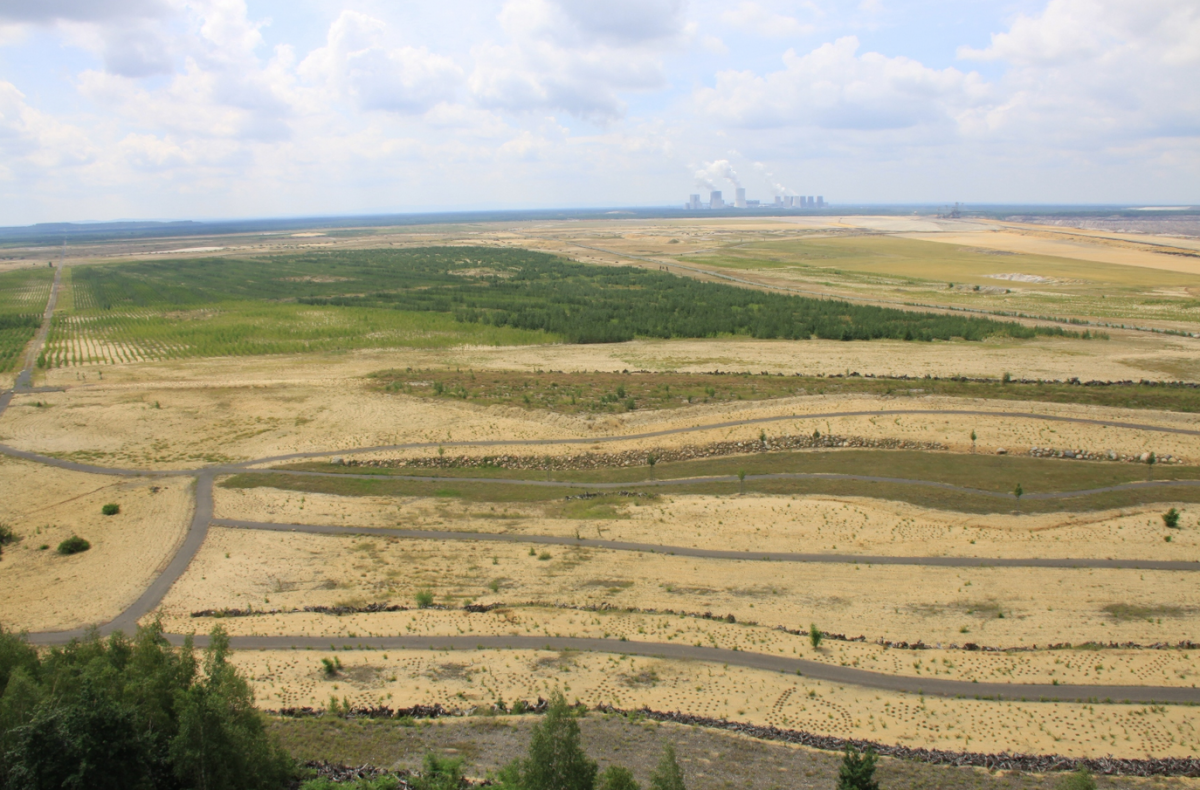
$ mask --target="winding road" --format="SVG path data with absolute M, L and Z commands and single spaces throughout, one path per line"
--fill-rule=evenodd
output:
M 411 539 L 486 540 L 587 546 L 607 550 L 654 552 L 719 559 L 971 567 L 1121 568 L 1195 571 L 1197 563 L 1162 561 L 1062 559 L 1000 559 L 949 557 L 894 557 L 766 552 L 734 552 L 611 541 L 542 536 L 342 527 L 213 519 L 213 487 L 216 476 L 248 471 L 263 464 L 347 454 L 434 447 L 545 446 L 629 441 L 750 425 L 855 416 L 955 414 L 1100 425 L 1116 428 L 1200 436 L 1199 430 L 1018 412 L 898 409 L 768 417 L 617 436 L 511 441 L 415 443 L 280 455 L 241 463 L 180 470 L 118 469 L 74 462 L 0 445 L 1 454 L 72 471 L 119 476 L 186 476 L 195 478 L 195 504 L 190 525 L 174 556 L 135 602 L 99 630 L 103 633 L 134 630 L 140 618 L 156 609 L 175 582 L 182 576 L 203 544 L 210 526 L 326 534 L 387 534 Z M 721 663 L 763 670 L 802 674 L 811 678 L 878 689 L 944 696 L 1039 700 L 1100 700 L 1200 704 L 1200 689 L 1175 687 L 974 683 L 933 678 L 906 677 L 775 655 L 669 643 L 652 643 L 583 638 L 518 636 L 402 636 L 354 639 L 289 636 L 237 636 L 230 641 L 236 649 L 354 648 L 373 649 L 573 649 Z M 62 274 L 62 265 L 57 270 L 41 328 L 32 342 L 14 388 L 0 396 L 0 417 L 16 392 L 30 392 L 35 361 L 48 336 Z M 852 475 L 782 474 L 752 476 L 747 479 L 833 478 L 932 486 L 992 496 L 1010 496 L 934 482 Z M 588 484 L 484 478 L 473 482 L 589 488 L 678 484 L 682 481 L 655 481 L 633 484 Z M 1048 498 L 1153 486 L 1200 485 L 1200 481 L 1162 481 L 1154 483 L 1133 483 L 1088 491 L 1029 494 L 1026 498 Z M 30 634 L 30 641 L 42 644 L 61 644 L 84 635 L 86 628 Z M 694 478 L 687 482 L 724 482 L 736 477 Z M 276 474 L 312 475 L 333 474 L 271 469 Z M 463 480 L 463 478 L 428 478 L 409 479 Z

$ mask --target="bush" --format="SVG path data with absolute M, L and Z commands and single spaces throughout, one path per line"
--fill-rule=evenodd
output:
M 650 786 L 651 790 L 686 790 L 681 769 L 677 762 L 673 744 L 667 743 L 664 747 L 663 753 L 651 777 Z
M 599 790 L 642 790 L 634 778 L 632 772 L 621 766 L 611 765 L 600 775 L 599 784 Z
M 463 762 L 462 758 L 441 758 L 431 752 L 424 755 L 422 768 L 420 774 L 409 779 L 409 786 L 414 790 L 458 790 L 464 785 L 462 766 Z
M 879 790 L 879 786 L 873 777 L 875 769 L 876 757 L 873 751 L 869 747 L 864 754 L 860 754 L 852 745 L 847 744 L 842 763 L 839 769 L 839 774 L 837 790 Z
M 0 522 L 0 547 L 16 542 L 19 538 L 8 524 Z
M 431 607 L 434 602 L 434 595 L 432 591 L 428 589 L 421 589 L 415 595 L 415 600 L 419 608 L 423 609 Z
M 120 508 L 119 504 L 113 503 L 109 503 L 102 506 L 102 514 L 106 516 L 111 516 L 116 515 L 120 512 Z
M 1096 790 L 1097 784 L 1095 780 L 1090 773 L 1085 767 L 1081 767 L 1075 771 L 1062 777 L 1055 785 L 1055 790 Z
M 811 644 L 814 649 L 818 649 L 823 639 L 823 632 L 817 628 L 816 624 L 810 624 L 810 630 L 809 635 Z
M 90 549 L 90 543 L 85 539 L 76 536 L 72 536 L 59 544 L 56 551 L 61 555 L 71 555 L 83 552 Z
M 1171 528 L 1178 528 L 1181 513 L 1176 508 L 1172 507 L 1166 513 L 1162 514 L 1162 519 L 1166 527 Z

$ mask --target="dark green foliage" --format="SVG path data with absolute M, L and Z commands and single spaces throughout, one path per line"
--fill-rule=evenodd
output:
M 361 779 L 345 783 L 339 783 L 324 778 L 309 780 L 301 784 L 301 790 L 397 790 L 400 786 L 399 781 L 395 776 L 385 775 L 370 779 Z
M 1096 790 L 1097 784 L 1095 780 L 1086 768 L 1081 768 L 1062 777 L 1055 785 L 1055 790 Z
M 117 514 L 120 512 L 120 508 L 119 504 L 113 503 L 109 503 L 102 506 L 102 514 L 106 516 L 112 516 Z
M 533 729 L 528 757 L 507 766 L 499 776 L 501 785 L 522 790 L 594 790 L 598 767 L 596 763 L 588 758 L 581 747 L 579 725 L 561 693 L 556 691 L 551 697 L 549 709 L 544 718 Z
M 837 790 L 879 790 L 879 785 L 874 779 L 874 773 L 876 765 L 876 755 L 869 747 L 862 755 L 852 746 L 848 744 L 839 771 Z
M 431 752 L 424 755 L 422 768 L 420 774 L 410 779 L 409 784 L 413 790 L 459 790 L 465 786 L 462 768 L 463 762 L 462 758 L 441 758 Z
M 180 651 L 169 646 L 158 623 L 139 629 L 132 641 L 118 633 L 104 641 L 95 635 L 40 655 L 18 638 L 0 632 L 0 789 L 111 788 L 115 790 L 272 790 L 283 787 L 292 774 L 291 761 L 267 738 L 248 685 L 227 662 L 228 639 L 216 629 L 200 672 L 189 640 Z
M 431 607 L 434 602 L 434 595 L 432 591 L 428 589 L 421 589 L 415 595 L 415 600 L 419 608 L 425 609 Z
M 634 779 L 632 772 L 622 766 L 610 765 L 599 777 L 599 790 L 641 790 L 640 786 Z
M 667 743 L 664 747 L 663 753 L 651 777 L 650 784 L 650 790 L 686 790 L 681 769 L 677 762 L 673 744 Z
M 1162 519 L 1166 527 L 1171 528 L 1178 528 L 1179 525 L 1180 513 L 1176 508 L 1172 507 L 1166 512 L 1162 514 Z
M 809 635 L 811 644 L 814 649 L 818 649 L 823 639 L 823 633 L 815 624 L 810 624 L 810 628 Z
M 19 538 L 8 524 L 0 522 L 0 546 L 8 545 L 16 541 Z
M 61 555 L 71 555 L 87 551 L 90 547 L 90 543 L 85 539 L 75 536 L 66 539 L 59 544 L 56 551 Z
M 544 331 L 581 343 L 618 342 L 640 337 L 703 337 L 745 335 L 762 338 L 866 340 L 880 338 L 928 341 L 958 337 L 977 341 L 996 334 L 1017 337 L 1070 334 L 1057 327 L 1036 327 L 975 317 L 916 312 L 762 292 L 630 267 L 604 267 L 573 263 L 545 253 L 510 249 L 434 247 L 397 250 L 342 251 L 250 260 L 223 259 L 145 262 L 118 266 L 81 267 L 74 272 L 77 309 L 186 308 L 233 301 L 295 301 L 312 305 L 371 307 L 452 314 L 461 322 Z

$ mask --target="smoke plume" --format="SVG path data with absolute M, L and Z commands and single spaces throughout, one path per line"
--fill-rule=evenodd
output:
M 753 166 L 759 174 L 773 190 L 775 195 L 783 196 L 796 194 L 795 192 L 776 180 L 772 173 L 767 170 L 766 166 L 756 161 Z

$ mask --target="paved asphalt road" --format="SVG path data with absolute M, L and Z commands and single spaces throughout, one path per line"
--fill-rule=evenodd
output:
M 765 551 L 745 552 L 594 539 L 523 534 L 420 530 L 263 522 L 227 519 L 212 519 L 212 525 L 230 528 L 312 534 L 376 536 L 449 541 L 474 541 L 585 547 L 609 550 L 654 553 L 675 556 L 750 561 L 954 567 L 1025 567 L 1079 569 L 1121 569 L 1183 571 L 1200 571 L 1200 562 L 1110 559 L 1034 558 L 1011 558 L 896 556 L 777 552 Z
M 982 697 L 1013 700 L 1046 701 L 1110 701 L 1119 702 L 1193 704 L 1200 703 L 1200 688 L 1181 687 L 981 683 L 894 675 L 784 656 L 681 644 L 623 641 L 607 639 L 537 636 L 466 636 L 403 636 L 362 638 L 269 636 L 240 636 L 231 638 L 232 648 L 249 650 L 424 649 L 476 650 L 482 649 L 570 650 L 646 656 L 717 663 L 805 676 L 818 680 L 892 691 L 950 697 Z M 195 642 L 202 647 L 207 640 L 200 636 Z M 313 655 L 314 672 L 319 656 Z

